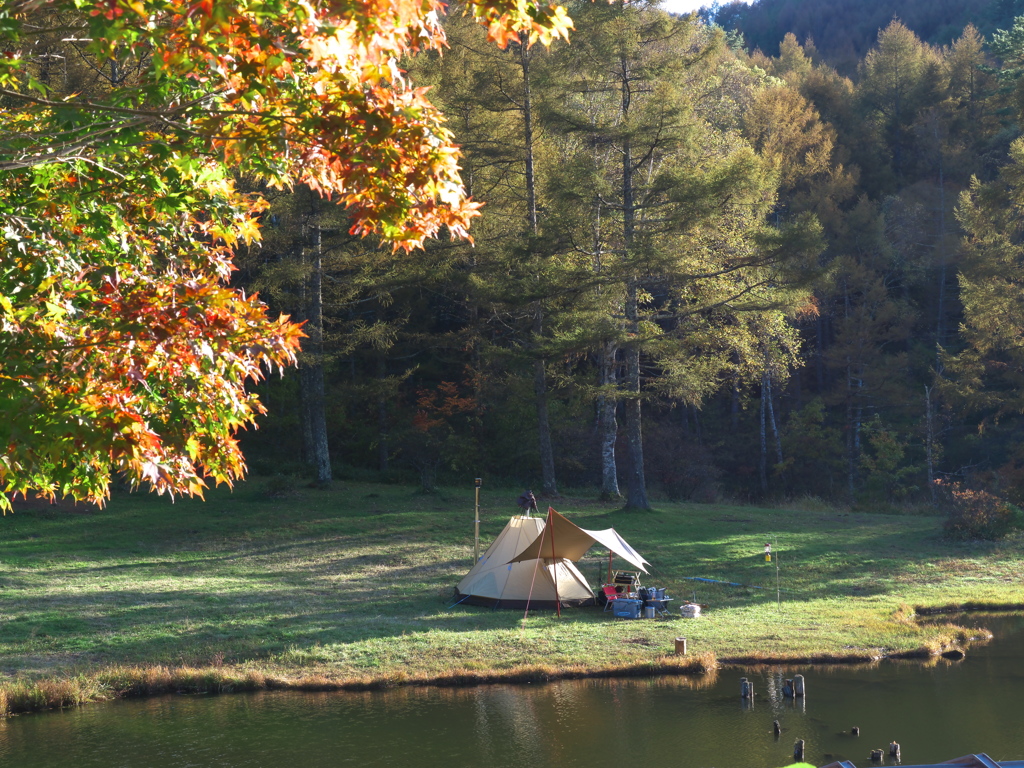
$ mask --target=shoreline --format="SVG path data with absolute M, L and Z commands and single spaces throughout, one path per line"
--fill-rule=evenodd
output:
M 1024 533 L 996 542 L 953 542 L 942 538 L 942 516 L 849 511 L 819 506 L 765 507 L 664 502 L 642 515 L 594 500 L 564 499 L 560 510 L 587 529 L 615 528 L 653 564 L 644 584 L 666 588 L 670 596 L 711 606 L 701 617 L 624 621 L 594 607 L 568 611 L 502 611 L 451 605 L 450 593 L 472 565 L 474 489 L 448 489 L 443 496 L 421 496 L 408 487 L 354 482 L 329 489 L 302 488 L 286 499 L 267 495 L 265 481 L 256 479 L 228 491 L 213 488 L 204 502 L 117 493 L 107 507 L 87 512 L 48 507 L 21 509 L 3 520 L 5 543 L 0 570 L 0 714 L 19 713 L 153 694 L 271 690 L 380 690 L 402 686 L 456 686 L 618 676 L 689 675 L 697 682 L 721 669 L 787 665 L 871 664 L 883 658 L 923 660 L 967 646 L 979 632 L 950 614 L 976 611 L 1024 612 Z M 484 546 L 509 522 L 504 500 L 480 510 Z M 608 566 L 607 554 L 594 551 L 576 564 L 589 583 L 600 583 Z M 774 563 L 764 561 L 766 530 L 778 541 Z M 687 635 L 689 656 L 674 656 L 674 638 Z M 510 490 L 489 493 L 515 499 Z
M 971 645 L 993 639 L 990 630 L 958 628 L 965 633 L 963 643 L 928 646 L 885 654 L 819 652 L 808 654 L 755 654 L 717 658 L 711 651 L 683 655 L 663 654 L 646 661 L 602 666 L 579 664 L 562 666 L 530 665 L 501 670 L 460 670 L 438 675 L 397 672 L 334 679 L 326 672 L 307 674 L 276 674 L 240 667 L 212 667 L 118 666 L 63 677 L 44 677 L 0 683 L 0 718 L 59 710 L 94 703 L 176 694 L 225 694 L 267 691 L 352 692 L 386 691 L 401 687 L 420 688 L 470 687 L 488 685 L 520 685 L 582 679 L 635 678 L 664 676 L 713 677 L 725 669 L 747 670 L 766 667 L 810 667 L 836 665 L 869 665 L 888 660 L 909 660 L 927 664 L 952 651 L 959 652 L 958 661 Z M 948 613 L 1024 613 L 1024 604 L 984 602 L 977 609 L 964 604 L 915 608 L 916 616 L 936 616 Z

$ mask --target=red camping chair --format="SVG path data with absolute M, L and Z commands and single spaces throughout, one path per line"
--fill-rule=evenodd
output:
M 602 589 L 606 600 L 604 611 L 610 610 L 615 599 L 628 597 L 628 594 L 622 585 L 612 585 L 603 585 Z

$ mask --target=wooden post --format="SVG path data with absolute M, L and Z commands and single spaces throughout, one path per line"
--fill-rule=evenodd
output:
M 675 654 L 685 656 L 687 653 L 687 637 L 675 637 Z
M 795 742 L 793 755 L 794 759 L 799 762 L 803 762 L 805 754 L 805 740 L 799 739 Z
M 480 527 L 479 503 L 480 493 L 480 489 L 482 485 L 482 478 L 475 478 L 475 528 L 474 551 L 474 565 L 479 562 L 480 556 L 479 549 L 480 533 L 479 535 Z
M 859 736 L 860 734 L 860 728 L 856 726 L 855 726 L 851 728 L 851 735 L 855 736 Z
M 791 698 L 794 696 L 793 679 L 786 679 L 783 685 L 782 690 L 783 696 L 787 698 Z
M 870 759 L 874 762 L 881 762 L 883 758 L 884 750 L 882 749 L 875 749 L 870 752 Z
M 773 729 L 774 735 L 776 739 L 780 736 L 782 731 L 781 726 L 778 720 L 774 720 L 773 723 Z
M 797 697 L 803 697 L 805 694 L 805 681 L 803 675 L 796 675 L 793 679 L 794 695 Z
M 900 760 L 900 745 L 894 741 L 889 744 L 889 755 L 894 758 L 898 763 Z
M 744 699 L 753 699 L 754 695 L 754 691 L 752 683 L 746 678 L 741 678 L 740 685 L 741 683 L 741 697 Z

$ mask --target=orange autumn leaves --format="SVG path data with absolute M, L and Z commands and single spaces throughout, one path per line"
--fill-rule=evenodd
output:
M 208 481 L 232 483 L 246 469 L 235 435 L 264 409 L 245 384 L 295 362 L 302 331 L 286 317 L 272 319 L 260 300 L 229 286 L 235 246 L 259 241 L 258 220 L 265 206 L 260 195 L 239 193 L 231 179 L 239 174 L 256 181 L 255 188 L 306 184 L 347 207 L 353 233 L 378 236 L 398 249 L 412 249 L 443 232 L 465 238 L 478 206 L 462 190 L 457 150 L 439 112 L 399 68 L 403 57 L 446 45 L 439 19 L 446 6 L 435 0 L 321 0 L 15 0 L 0 7 L 0 217 L 0 443 L 0 507 L 8 507 L 11 494 L 66 496 L 103 503 L 115 475 L 164 493 L 201 494 Z M 565 35 L 571 24 L 561 7 L 500 0 L 466 5 L 500 45 L 513 38 L 544 42 Z M 57 60 L 92 63 L 93 81 L 63 90 L 35 51 L 56 51 Z

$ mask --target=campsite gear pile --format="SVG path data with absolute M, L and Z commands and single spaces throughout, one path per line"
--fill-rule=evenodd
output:
M 615 618 L 642 618 L 653 619 L 657 616 L 668 616 L 667 603 L 672 599 L 664 596 L 664 589 L 660 590 L 663 596 L 659 599 L 656 595 L 658 590 L 645 588 L 641 588 L 631 597 L 617 597 L 611 600 L 606 608 L 610 608 Z
M 673 599 L 667 596 L 665 588 L 645 587 L 640 584 L 640 571 L 620 571 L 610 574 L 609 582 L 602 585 L 602 594 L 599 598 L 605 600 L 605 611 L 611 611 L 616 618 L 654 618 L 658 615 L 667 616 L 667 603 Z

